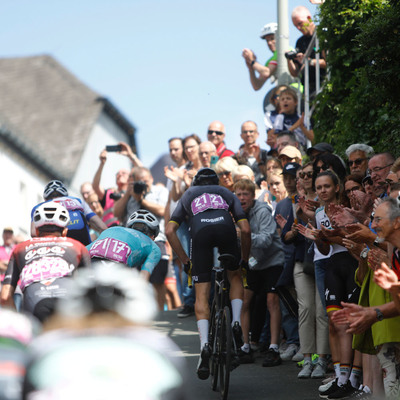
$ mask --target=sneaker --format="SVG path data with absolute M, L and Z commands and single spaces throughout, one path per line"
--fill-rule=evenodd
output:
M 184 305 L 180 311 L 178 312 L 177 317 L 180 318 L 185 318 L 190 316 L 194 314 L 194 306 Z
M 254 363 L 253 353 L 251 349 L 250 350 L 249 352 L 246 352 L 241 349 L 238 350 L 238 355 L 240 364 L 247 364 Z
M 282 360 L 285 361 L 290 361 L 293 357 L 298 351 L 299 349 L 297 345 L 295 344 L 289 344 L 286 349 L 280 354 Z
M 321 360 L 318 360 L 314 367 L 313 371 L 311 375 L 311 378 L 316 379 L 320 379 L 325 378 L 326 371 L 326 367 L 327 365 L 325 360 L 319 359 Z
M 210 374 L 209 361 L 211 354 L 211 350 L 208 344 L 206 343 L 203 348 L 200 355 L 198 364 L 197 369 L 197 374 L 199 379 L 204 380 L 208 379 L 208 378 Z
M 237 320 L 234 324 L 232 328 L 233 336 L 236 345 L 236 349 L 240 349 L 243 344 L 242 335 L 242 331 L 241 326 L 240 326 L 238 321 Z
M 338 390 L 339 388 L 338 383 L 337 385 L 338 380 L 337 377 L 336 379 L 324 385 L 321 385 L 319 388 L 319 396 L 322 398 L 326 398 L 331 394 Z
M 285 352 L 289 345 L 286 341 L 285 341 L 281 342 L 281 343 L 279 347 L 279 352 L 281 355 L 284 351 Z
M 304 360 L 304 356 L 300 349 L 291 359 L 292 361 L 296 362 L 300 362 Z
M 341 386 L 339 386 L 338 390 L 337 390 L 326 397 L 330 400 L 331 399 L 339 399 L 346 398 L 358 392 L 358 389 L 354 388 L 351 384 L 349 380 L 345 385 Z
M 263 362 L 263 367 L 271 367 L 280 365 L 282 361 L 280 357 L 279 352 L 274 350 L 275 349 L 270 348 L 266 353 L 266 356 Z
M 347 397 L 347 399 L 372 399 L 372 394 L 371 392 L 367 392 L 363 390 L 356 390 L 353 394 Z
M 300 379 L 306 379 L 310 378 L 313 370 L 313 366 L 311 361 L 305 361 L 301 371 L 299 373 L 297 377 Z

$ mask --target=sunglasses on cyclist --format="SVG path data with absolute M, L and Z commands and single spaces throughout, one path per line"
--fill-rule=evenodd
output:
M 360 158 L 353 160 L 354 161 L 350 160 L 348 161 L 348 165 L 351 167 L 354 163 L 357 166 L 361 165 L 363 161 L 367 160 L 367 158 Z
M 211 135 L 214 133 L 220 136 L 225 134 L 223 133 L 225 132 L 213 130 L 208 130 L 208 134 Z
M 313 176 L 313 172 L 311 171 L 307 172 L 299 172 L 299 176 L 302 180 L 303 179 L 306 177 L 311 179 Z

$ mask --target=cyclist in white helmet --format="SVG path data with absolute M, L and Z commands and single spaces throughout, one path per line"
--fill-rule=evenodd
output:
M 1 305 L 15 308 L 13 295 L 19 279 L 24 298 L 23 306 L 26 312 L 31 313 L 41 321 L 45 320 L 54 310 L 56 300 L 66 295 L 68 291 L 68 280 L 76 269 L 91 264 L 87 249 L 79 242 L 71 238 L 67 237 L 68 227 L 70 220 L 68 210 L 60 204 L 55 202 L 46 202 L 39 206 L 32 215 L 37 237 L 18 244 L 13 251 L 5 276 L 1 293 Z
M 74 399 L 78 400 L 91 399 L 103 400 L 132 398 L 138 400 L 152 399 L 157 400 L 188 400 L 184 360 L 180 355 L 180 350 L 168 336 L 153 330 L 150 326 L 157 312 L 157 307 L 151 287 L 138 273 L 116 263 L 94 264 L 93 269 L 78 271 L 72 281 L 71 296 L 58 304 L 57 312 L 44 326 L 44 334 L 35 340 L 31 346 L 31 361 L 27 369 L 24 388 L 24 399 Z
M 159 231 L 159 223 L 156 217 L 150 212 L 146 210 L 141 209 L 131 214 L 127 222 L 126 227 L 118 226 L 111 227 L 101 233 L 99 237 L 94 242 L 87 246 L 92 260 L 107 260 L 117 262 L 141 270 L 141 274 L 148 280 L 154 268 L 160 260 L 161 256 L 161 252 L 158 246 L 153 242 Z
M 60 180 L 52 180 L 45 186 L 43 196 L 45 202 L 52 201 L 56 202 L 64 206 L 68 210 L 70 217 L 70 221 L 68 233 L 67 235 L 79 241 L 85 245 L 89 244 L 91 241 L 89 230 L 89 226 L 98 232 L 102 232 L 103 230 L 107 229 L 107 225 L 94 213 L 86 203 L 77 197 L 69 196 L 65 185 Z M 45 203 L 40 203 L 33 208 L 31 214 L 32 219 L 31 230 L 31 236 L 35 237 L 35 228 L 33 218 L 36 208 Z
M 275 37 L 278 27 L 276 23 L 268 23 L 261 29 L 260 38 L 266 41 L 269 49 L 273 52 L 273 56 L 268 59 L 264 66 L 257 61 L 257 58 L 253 51 L 247 48 L 243 49 L 242 54 L 243 58 L 244 58 L 249 71 L 250 81 L 253 88 L 256 91 L 260 89 L 268 79 L 274 76 L 277 70 L 277 62 L 276 39 Z

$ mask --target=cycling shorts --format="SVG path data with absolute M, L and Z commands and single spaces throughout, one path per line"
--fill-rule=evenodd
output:
M 169 262 L 168 257 L 165 246 L 165 243 L 160 241 L 156 241 L 158 242 L 154 242 L 159 248 L 161 252 L 161 258 L 157 265 L 154 268 L 150 276 L 150 283 L 155 284 L 163 284 L 168 272 L 168 266 Z
M 358 266 L 358 262 L 346 251 L 332 254 L 329 260 L 325 277 L 325 299 L 327 312 L 335 311 L 343 308 L 340 302 L 356 303 L 357 305 L 360 292 L 360 288 L 355 282 L 355 272 Z
M 256 293 L 276 293 L 276 285 L 278 281 L 283 270 L 283 266 L 274 266 L 263 270 L 251 270 L 247 271 L 247 279 L 248 289 Z
M 53 313 L 56 300 L 61 297 L 65 297 L 68 292 L 70 280 L 69 278 L 58 278 L 51 282 L 50 281 L 38 282 L 33 283 L 24 289 L 24 310 L 32 314 L 42 322 Z
M 207 224 L 195 233 L 191 240 L 191 258 L 193 266 L 192 273 L 193 282 L 202 283 L 211 281 L 211 274 L 214 263 L 214 247 L 218 248 L 220 254 L 233 254 L 239 262 L 240 256 L 236 231 L 234 225 L 226 224 Z

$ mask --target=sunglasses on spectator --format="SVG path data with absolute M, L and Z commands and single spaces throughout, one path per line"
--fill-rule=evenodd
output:
M 231 171 L 223 171 L 217 174 L 219 176 L 217 177 L 222 177 L 223 175 L 227 175 L 231 174 Z
M 214 133 L 220 136 L 225 134 L 223 133 L 225 132 L 213 130 L 208 130 L 208 134 L 211 135 Z
M 323 166 L 316 166 L 315 168 L 317 172 L 325 171 L 329 169 L 329 165 L 325 164 L 321 165 Z
M 299 172 L 299 176 L 302 180 L 303 179 L 306 177 L 311 179 L 313 176 L 313 172 L 311 171 L 307 172 Z
M 376 173 L 394 164 L 392 163 L 385 166 L 381 167 L 376 167 L 372 169 L 367 169 L 367 175 L 372 175 L 372 173 Z
M 363 161 L 367 160 L 367 158 L 359 158 L 352 161 L 350 160 L 349 159 L 348 164 L 350 167 L 354 164 L 358 166 L 361 165 Z
M 345 194 L 348 196 L 351 192 L 358 190 L 360 190 L 360 186 L 355 186 L 347 190 L 345 190 Z

